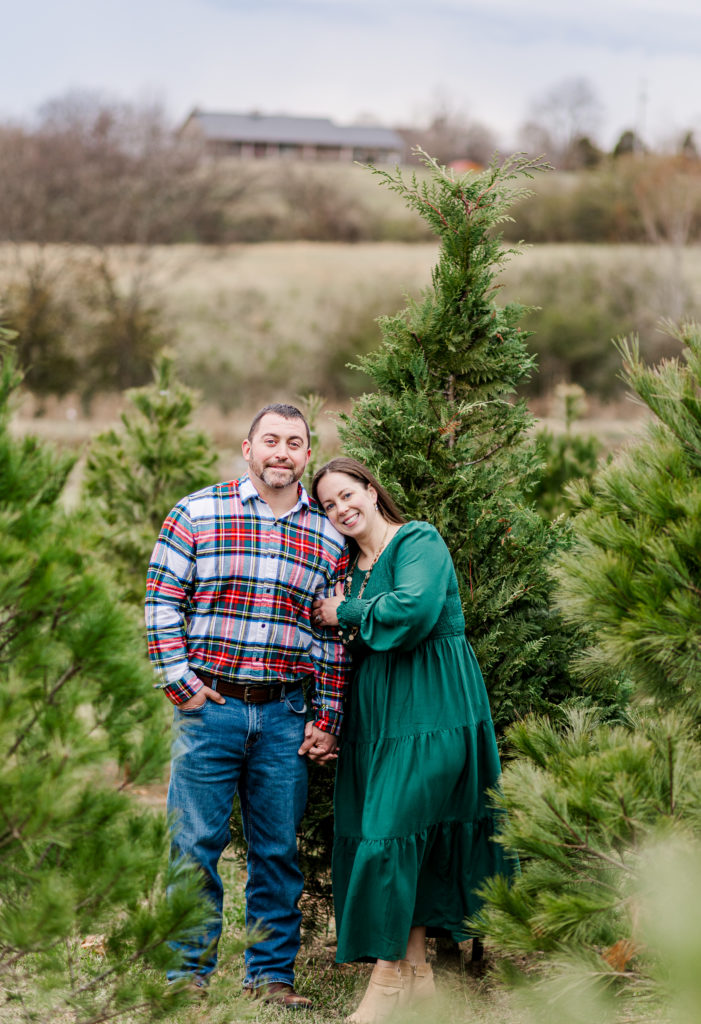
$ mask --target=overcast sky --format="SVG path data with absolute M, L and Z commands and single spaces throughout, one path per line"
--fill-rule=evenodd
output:
M 515 145 L 518 126 L 527 119 L 531 104 L 564 80 L 582 76 L 590 82 L 604 109 L 598 139 L 609 148 L 624 128 L 638 128 L 648 142 L 657 143 L 691 127 L 701 136 L 701 0 L 501 0 L 167 0 L 0 0 L 0 118 L 29 119 L 43 102 L 76 89 L 103 92 L 107 97 L 133 101 L 160 100 L 175 120 L 183 119 L 195 105 L 207 110 L 318 115 L 349 123 L 365 113 L 388 125 L 421 123 L 440 102 L 490 126 L 505 149 Z

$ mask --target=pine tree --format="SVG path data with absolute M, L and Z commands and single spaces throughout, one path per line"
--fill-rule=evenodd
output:
M 60 499 L 73 460 L 30 438 L 15 439 L 9 430 L 10 402 L 20 380 L 10 348 L 0 349 L 0 766 L 0 989 L 24 1020 L 50 1021 L 69 1013 L 74 1021 L 98 1022 L 126 1012 L 156 1016 L 173 1001 L 164 990 L 163 969 L 178 963 L 167 943 L 201 927 L 208 913 L 193 872 L 167 864 L 167 822 L 135 803 L 128 786 L 160 775 L 168 751 L 160 713 L 162 697 L 154 692 L 135 614 L 121 603 L 112 580 L 94 561 L 85 540 L 92 534 L 84 514 L 64 512 Z
M 539 453 L 544 465 L 532 493 L 536 506 L 541 513 L 551 519 L 558 515 L 567 514 L 571 511 L 571 500 L 566 485 L 577 480 L 590 481 L 596 470 L 602 451 L 602 444 L 595 435 L 581 435 L 573 432 L 571 428 L 580 416 L 584 397 L 584 390 L 577 385 L 562 384 L 555 387 L 555 394 L 562 406 L 563 433 L 554 434 L 547 428 L 537 429 L 536 438 Z
M 415 175 L 407 182 L 400 172 L 373 171 L 429 222 L 440 238 L 441 246 L 430 289 L 395 316 L 380 318 L 382 340 L 378 349 L 360 360 L 359 366 L 373 381 L 377 390 L 356 400 L 349 416 L 343 417 L 340 430 L 344 450 L 366 463 L 392 492 L 410 518 L 427 520 L 437 527 L 451 551 L 458 575 L 467 632 L 484 673 L 497 729 L 530 710 L 544 711 L 558 705 L 574 691 L 567 665 L 576 637 L 551 607 L 547 562 L 568 540 L 565 526 L 547 523 L 527 502 L 540 470 L 537 448 L 526 436 L 532 420 L 524 401 L 513 396 L 534 369 L 519 322 L 525 311 L 519 304 L 497 305 L 497 276 L 508 257 L 519 250 L 503 248 L 498 226 L 508 219 L 508 208 L 528 192 L 514 183 L 541 166 L 518 155 L 481 173 L 456 178 L 425 156 L 433 176 L 419 184 Z
M 636 341 L 624 341 L 619 345 L 624 361 L 624 379 L 653 415 L 642 441 L 623 451 L 594 477 L 592 484 L 575 486 L 578 512 L 574 520 L 576 545 L 558 561 L 559 601 L 566 618 L 587 634 L 589 644 L 578 665 L 592 683 L 614 673 L 629 680 L 639 697 L 652 698 L 660 708 L 683 708 L 701 723 L 701 326 L 691 323 L 668 330 L 686 346 L 682 359 L 669 360 L 652 369 L 641 362 Z
M 98 522 L 97 543 L 116 570 L 122 596 L 141 607 L 149 558 L 162 523 L 170 509 L 185 495 L 214 482 L 217 457 L 212 441 L 191 423 L 196 404 L 196 393 L 176 380 L 173 357 L 166 350 L 159 355 L 154 368 L 152 385 L 126 392 L 131 408 L 122 415 L 122 430 L 108 430 L 95 439 L 88 454 L 84 478 L 84 494 L 96 511 Z
M 655 842 L 676 851 L 693 837 L 696 858 L 701 847 L 701 737 L 701 328 L 693 323 L 670 329 L 687 347 L 682 357 L 651 368 L 642 364 L 635 342 L 621 341 L 625 379 L 653 415 L 643 437 L 601 468 L 591 482 L 571 488 L 579 509 L 573 520 L 575 543 L 558 560 L 559 597 L 565 616 L 586 633 L 589 644 L 577 664 L 585 679 L 595 685 L 616 676 L 638 702 L 640 710 L 620 726 L 598 724 L 592 714 L 574 716 L 565 730 L 537 718 L 512 727 L 507 737 L 518 758 L 505 769 L 499 802 L 505 811 L 502 840 L 521 856 L 522 874 L 509 889 L 498 879 L 487 884 L 481 924 L 491 943 L 509 952 L 528 953 L 542 966 L 541 977 L 558 975 L 570 992 L 615 982 L 619 994 L 636 999 L 647 992 L 661 1003 L 679 972 L 643 925 L 640 907 L 647 901 L 661 903 L 645 870 L 646 847 Z M 697 916 L 695 903 L 677 909 L 679 934 L 691 934 Z
M 652 946 L 639 912 L 642 900 L 651 896 L 649 883 L 642 887 L 646 851 L 662 843 L 685 841 L 691 834 L 701 840 L 701 806 L 697 797 L 701 783 L 701 748 L 692 721 L 677 713 L 632 717 L 618 726 L 602 723 L 595 710 L 569 710 L 564 727 L 535 716 L 508 729 L 508 740 L 517 758 L 506 766 L 497 800 L 505 811 L 500 840 L 520 855 L 522 873 L 510 884 L 497 877 L 483 885 L 485 904 L 475 925 L 485 933 L 490 947 L 515 956 L 533 978 L 546 982 L 551 995 L 555 978 L 569 979 L 570 1006 L 579 993 L 614 986 L 620 1002 L 658 997 L 664 980 L 659 969 L 659 951 Z M 692 902 L 688 916 L 698 917 Z M 678 927 L 686 929 L 683 916 Z

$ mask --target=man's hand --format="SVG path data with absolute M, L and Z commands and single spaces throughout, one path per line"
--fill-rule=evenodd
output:
M 191 711 L 203 706 L 208 699 L 220 704 L 225 704 L 225 698 L 214 690 L 204 684 L 197 693 L 186 701 L 176 706 L 182 711 Z
M 305 738 L 298 751 L 299 755 L 306 755 L 312 760 L 321 764 L 328 763 L 337 759 L 336 749 L 337 745 L 337 740 L 335 736 L 318 728 L 311 722 L 307 722 L 305 726 Z

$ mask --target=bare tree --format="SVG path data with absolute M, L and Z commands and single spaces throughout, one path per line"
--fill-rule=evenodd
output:
M 112 102 L 92 93 L 70 93 L 41 107 L 37 128 L 0 125 L 0 239 L 20 241 L 84 242 L 97 245 L 127 243 L 149 244 L 187 239 L 209 242 L 224 240 L 227 210 L 245 195 L 252 176 L 242 168 L 227 168 L 225 176 L 220 168 L 201 161 L 201 150 L 191 141 L 177 136 L 160 107 Z
M 466 112 L 453 105 L 446 98 L 438 98 L 428 113 L 425 128 L 398 129 L 410 148 L 417 145 L 434 157 L 439 163 L 444 164 L 459 160 L 467 160 L 484 166 L 489 163 L 498 147 L 496 137 L 492 130 L 479 121 L 471 119 Z
M 665 307 L 671 320 L 678 320 L 682 316 L 688 289 L 683 267 L 683 251 L 690 242 L 698 240 L 701 233 L 701 165 L 698 160 L 684 155 L 668 156 L 649 155 L 639 159 L 629 159 L 626 170 L 630 176 L 631 186 L 648 240 L 667 252 L 668 269 L 665 277 Z

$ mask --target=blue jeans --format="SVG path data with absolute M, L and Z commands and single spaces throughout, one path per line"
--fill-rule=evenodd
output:
M 301 915 L 297 906 L 304 882 L 297 861 L 296 833 L 307 801 L 307 772 L 305 759 L 296 753 L 304 737 L 305 705 L 301 687 L 277 700 L 256 706 L 228 696 L 222 706 L 207 699 L 202 708 L 188 713 L 174 709 L 173 755 L 167 806 L 174 818 L 171 857 L 187 856 L 202 868 L 206 892 L 214 907 L 210 929 L 190 944 L 177 944 L 184 956 L 182 971 L 169 974 L 170 980 L 194 973 L 205 979 L 216 968 L 216 947 L 221 934 L 223 886 L 216 867 L 230 837 L 229 823 L 234 797 L 238 790 L 247 847 L 246 925 L 262 924 L 269 935 L 246 951 L 246 986 L 256 987 L 270 982 L 294 983 L 294 961 L 299 950 Z

